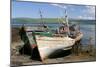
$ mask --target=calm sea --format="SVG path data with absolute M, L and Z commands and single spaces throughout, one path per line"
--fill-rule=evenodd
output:
M 92 21 L 89 20 L 85 21 L 87 20 L 83 21 L 69 21 L 73 24 L 77 24 L 78 22 L 80 26 L 80 30 L 83 34 L 83 37 L 81 42 L 84 46 L 85 45 L 89 44 L 89 38 L 92 37 L 92 44 L 95 45 L 96 45 L 96 37 L 95 39 L 96 33 L 96 28 L 95 30 L 96 26 L 95 27 L 96 23 L 95 25 L 96 21 L 92 20 L 94 21 L 90 20 Z M 56 29 L 60 26 L 62 25 L 59 23 L 44 23 L 52 29 Z M 36 26 L 40 24 L 41 23 L 34 23 L 28 24 L 27 22 L 26 26 Z M 12 27 L 19 27 L 23 25 L 23 23 L 18 24 L 20 23 L 16 24 L 11 24 Z

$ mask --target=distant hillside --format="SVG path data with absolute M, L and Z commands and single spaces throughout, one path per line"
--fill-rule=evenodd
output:
M 33 19 L 34 18 L 14 18 L 10 21 L 15 24 L 18 23 L 16 24 L 21 23 L 41 23 L 42 22 L 41 19 L 37 18 Z M 56 18 L 45 18 L 44 17 L 43 22 L 58 22 L 58 19 Z
M 29 24 L 36 23 L 41 23 L 42 22 L 41 19 L 37 18 L 32 19 L 34 18 L 14 18 L 11 20 L 11 24 L 27 24 L 31 23 Z M 69 23 L 75 23 L 73 22 L 78 23 L 80 22 L 82 24 L 95 24 L 96 21 L 94 20 L 89 20 L 75 19 L 69 19 Z M 43 21 L 46 23 L 55 23 L 59 22 L 58 19 L 59 18 L 43 18 Z

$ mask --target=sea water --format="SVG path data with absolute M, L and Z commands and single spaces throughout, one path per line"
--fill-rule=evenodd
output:
M 80 28 L 80 30 L 83 34 L 83 39 L 82 37 L 81 43 L 84 45 L 88 45 L 90 41 L 89 40 L 91 37 L 92 39 L 92 44 L 95 45 L 96 45 L 96 21 L 92 20 L 94 21 L 90 20 L 85 21 L 87 20 L 83 21 L 79 20 L 81 21 L 69 21 L 73 24 L 79 24 Z M 60 23 L 54 22 L 50 22 L 52 23 L 45 23 L 45 25 L 47 25 L 50 29 L 54 30 L 52 29 L 57 29 L 59 27 L 63 25 Z M 26 26 L 36 26 L 41 25 L 41 23 L 24 23 Z M 14 27 L 21 27 L 23 25 L 23 22 L 19 23 L 19 21 L 17 25 L 17 23 L 15 24 L 11 23 L 11 26 Z

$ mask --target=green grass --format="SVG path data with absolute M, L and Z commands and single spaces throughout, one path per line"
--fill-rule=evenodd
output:
M 42 22 L 41 19 L 37 18 L 33 19 L 34 18 L 13 18 L 12 21 L 15 22 L 29 22 L 27 23 L 31 22 L 35 23 L 34 22 L 36 23 L 37 22 Z M 48 23 L 51 22 L 49 23 L 54 22 L 58 22 L 58 19 L 56 18 L 43 18 L 43 22 L 46 22 Z

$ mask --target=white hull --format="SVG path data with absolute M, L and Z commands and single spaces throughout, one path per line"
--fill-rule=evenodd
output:
M 78 34 L 78 36 L 74 39 L 67 37 L 51 37 L 43 36 L 35 35 L 36 41 L 36 45 L 33 39 L 33 37 L 32 32 L 27 32 L 27 34 L 29 41 L 32 46 L 33 49 L 35 47 L 34 44 L 37 46 L 40 54 L 41 59 L 43 60 L 49 56 L 50 55 L 57 50 L 61 49 L 68 50 L 66 49 L 71 49 L 71 48 L 75 43 L 76 42 L 82 38 L 83 36 L 83 34 L 82 33 Z
M 45 36 L 41 37 L 36 35 L 36 39 L 37 45 L 40 55 L 41 59 L 44 60 L 46 58 L 55 51 L 59 49 L 64 49 L 70 47 L 72 47 L 75 43 L 75 39 L 74 39 L 67 37 L 47 37 Z

